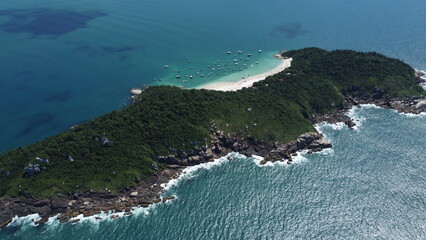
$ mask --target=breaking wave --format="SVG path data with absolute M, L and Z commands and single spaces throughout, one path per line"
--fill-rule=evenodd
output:
M 180 183 L 186 180 L 191 179 L 197 176 L 197 172 L 202 169 L 209 170 L 230 161 L 228 159 L 243 158 L 247 158 L 246 156 L 233 152 L 212 162 L 205 163 L 194 166 L 190 166 L 184 169 L 179 176 L 179 177 L 161 185 L 164 191 L 164 196 L 171 188 L 179 186 Z M 126 217 L 132 215 L 126 215 L 125 211 L 120 212 L 114 211 L 109 211 L 105 212 L 103 211 L 99 214 L 85 217 L 81 214 L 69 220 L 69 223 L 74 224 L 87 223 L 98 224 L 105 221 L 112 221 L 116 219 Z M 22 228 L 33 226 L 32 227 L 38 226 L 34 223 L 42 218 L 37 214 L 34 214 L 22 217 L 15 216 L 11 223 L 7 227 L 15 227 L 19 226 Z M 157 207 L 162 204 L 170 204 L 179 198 L 175 195 L 173 199 L 165 202 L 161 201 L 158 203 L 154 203 L 146 207 L 135 207 L 131 208 L 131 214 L 137 216 L 141 215 L 148 216 Z M 56 216 L 50 217 L 48 222 L 44 224 L 49 228 L 59 226 L 59 221 Z M 161 200 L 164 198 L 161 195 Z M 115 216 L 112 219 L 111 216 Z
M 190 166 L 186 168 L 180 173 L 178 178 L 170 180 L 169 182 L 159 185 L 165 190 L 163 191 L 168 191 L 173 187 L 179 186 L 180 183 L 186 180 L 191 179 L 197 176 L 197 172 L 202 169 L 210 170 L 211 169 L 219 166 L 227 162 L 229 162 L 228 158 L 234 159 L 235 158 L 247 158 L 247 157 L 241 154 L 234 152 L 233 152 L 212 162 L 205 163 L 193 166 Z
M 330 155 L 330 156 L 334 155 L 334 150 L 331 148 L 327 148 L 329 149 L 324 149 L 321 151 L 308 154 L 308 150 L 303 150 L 295 153 L 297 155 L 292 157 L 292 163 L 290 164 L 289 165 L 288 160 L 271 162 L 269 160 L 266 164 L 261 164 L 261 162 L 264 158 L 260 156 L 253 156 L 253 162 L 259 167 L 272 167 L 277 166 L 290 167 L 293 165 L 298 164 L 302 164 L 309 161 L 309 155 L 324 155 L 322 156 Z

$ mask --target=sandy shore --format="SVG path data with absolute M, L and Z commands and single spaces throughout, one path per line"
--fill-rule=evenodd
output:
M 245 87 L 251 87 L 254 83 L 265 79 L 266 77 L 274 75 L 282 71 L 291 66 L 292 57 L 287 59 L 281 59 L 282 62 L 275 68 L 271 70 L 264 73 L 252 76 L 233 82 L 217 82 L 211 83 L 198 87 L 199 89 L 203 89 L 221 91 L 235 91 L 241 89 Z

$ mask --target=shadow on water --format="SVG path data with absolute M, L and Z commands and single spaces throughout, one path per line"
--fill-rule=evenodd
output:
M 117 53 L 131 51 L 136 49 L 136 47 L 127 46 L 123 47 L 116 47 L 106 46 L 102 48 L 103 53 L 109 54 L 110 53 Z
M 76 51 L 83 52 L 91 50 L 92 48 L 91 46 L 87 44 L 82 44 L 84 45 L 81 45 L 73 49 L 73 51 Z
M 67 10 L 56 10 L 45 8 L 40 8 L 36 9 L 9 9 L 0 11 L 0 16 L 8 17 L 8 20 L 4 23 L 0 25 L 0 30 L 9 33 L 29 33 L 35 36 L 58 36 L 78 30 L 78 29 L 87 27 L 88 22 L 99 17 L 106 16 L 107 14 L 103 12 L 97 11 L 78 12 Z
M 42 113 L 38 113 L 33 115 L 28 118 L 29 120 L 29 122 L 27 126 L 14 137 L 21 137 L 26 135 L 32 132 L 37 128 L 39 128 L 43 126 L 48 125 L 53 121 L 55 117 L 51 114 L 46 112 Z
M 23 71 L 19 71 L 17 74 L 17 75 L 24 76 L 32 76 L 34 75 L 34 71 L 30 70 L 21 70 Z
M 71 91 L 63 91 L 58 93 L 52 94 L 46 97 L 45 100 L 48 102 L 64 102 L 71 98 L 73 95 Z
M 299 23 L 286 23 L 274 27 L 274 31 L 273 29 L 270 33 L 271 36 L 283 36 L 287 39 L 291 39 L 310 33 L 309 31 L 303 29 L 303 26 Z
M 82 52 L 84 52 L 88 54 L 88 56 L 110 55 L 114 55 L 118 56 L 120 61 L 124 61 L 128 60 L 131 56 L 129 54 L 136 50 L 141 49 L 140 47 L 130 46 L 121 46 L 117 47 L 113 46 L 106 46 L 99 48 L 97 48 L 88 44 L 81 44 L 74 48 L 73 51 Z

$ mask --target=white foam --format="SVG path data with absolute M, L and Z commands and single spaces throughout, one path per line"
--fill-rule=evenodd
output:
M 424 74 L 423 76 L 420 76 L 421 79 L 426 80 L 426 71 L 421 70 L 417 69 L 415 70 L 418 71 Z M 421 83 L 420 85 L 425 91 L 426 89 L 426 83 Z
M 312 154 L 316 154 L 326 156 L 334 156 L 334 149 L 332 148 L 325 148 L 327 149 L 323 149 L 322 151 L 312 153 Z
M 264 164 L 261 164 L 261 162 L 264 158 L 260 156 L 254 155 L 251 157 L 254 158 L 253 161 L 258 167 L 271 167 L 276 165 L 280 165 L 284 166 L 288 164 L 284 164 L 282 161 L 278 161 L 274 162 L 274 163 L 269 161 Z
M 365 109 L 376 108 L 381 108 L 377 106 L 372 104 L 364 104 L 357 107 L 355 106 L 350 109 L 346 115 L 351 118 L 354 123 L 357 124 L 352 128 L 356 131 L 359 131 L 361 126 L 365 123 L 367 119 L 364 117 L 359 115 L 359 110 L 363 108 Z
M 204 163 L 199 165 L 193 166 L 188 167 L 184 169 L 177 179 L 173 179 L 166 183 L 161 185 L 166 192 L 173 187 L 178 186 L 181 181 L 195 177 L 196 177 L 196 172 L 201 169 L 205 169 L 209 170 L 215 167 L 219 166 L 228 161 L 228 157 L 233 158 L 247 158 L 247 157 L 238 153 L 233 152 L 227 155 L 212 162 Z M 131 215 L 124 215 L 127 213 L 125 211 L 121 212 L 111 211 L 106 212 L 102 211 L 102 213 L 91 216 L 86 217 L 82 214 L 72 218 L 68 221 L 71 223 L 76 220 L 80 220 L 72 224 L 77 224 L 81 223 L 86 222 L 94 224 L 98 224 L 104 221 L 110 221 Z M 147 216 L 159 205 L 164 204 L 172 204 L 179 197 L 173 194 L 174 198 L 165 202 L 162 201 L 165 196 L 160 196 L 161 202 L 151 204 L 147 207 L 134 207 L 131 209 L 132 215 L 138 216 L 140 215 Z M 37 214 L 33 214 L 23 217 L 15 216 L 12 221 L 8 226 L 36 226 L 35 222 L 42 218 Z M 44 224 L 51 228 L 59 226 L 58 215 L 49 218 L 48 222 Z M 116 218 L 110 218 L 115 214 Z
M 37 214 L 33 214 L 26 216 L 20 217 L 16 216 L 12 219 L 11 223 L 10 223 L 6 226 L 12 226 L 10 227 L 19 226 L 24 226 L 29 225 L 36 226 L 34 222 L 35 222 L 41 219 L 41 217 L 36 213 Z
M 423 112 L 419 114 L 407 113 L 398 112 L 397 110 L 392 110 L 395 112 L 399 114 L 410 118 L 417 117 L 424 117 L 426 116 L 426 112 Z
M 381 109 L 383 108 L 374 104 L 361 104 L 360 107 L 364 109 Z
M 319 123 L 314 125 L 314 126 L 317 131 L 322 132 L 322 129 L 327 128 L 332 128 L 334 130 L 341 130 L 347 127 L 343 122 L 338 122 L 334 124 L 323 122 Z
M 352 128 L 355 130 L 359 130 L 359 127 L 363 125 L 363 124 L 367 119 L 364 117 L 359 115 L 359 110 L 362 109 L 378 109 L 382 108 L 374 104 L 363 104 L 358 106 L 354 106 L 350 109 L 346 115 L 351 118 L 354 123 L 357 125 Z M 319 123 L 314 125 L 314 126 L 317 131 L 323 133 L 323 129 L 326 128 L 331 128 L 334 130 L 341 130 L 347 127 L 343 122 L 338 122 L 334 124 L 323 122 Z
M 301 164 L 308 162 L 308 158 L 305 156 L 310 155 L 308 152 L 310 150 L 304 150 L 296 152 L 296 156 L 292 156 L 292 161 L 289 165 L 288 160 L 271 162 L 269 161 L 264 164 L 261 164 L 261 162 L 264 158 L 260 156 L 253 156 L 253 162 L 259 167 L 271 167 L 278 166 L 287 167 L 291 167 L 292 165 Z M 331 147 L 327 149 L 323 149 L 322 151 L 311 153 L 311 155 L 315 154 L 322 155 L 327 156 L 325 155 L 330 155 L 330 156 L 334 155 L 334 151 Z
M 205 163 L 185 168 L 180 174 L 178 178 L 170 180 L 169 182 L 159 185 L 165 190 L 163 191 L 167 191 L 173 187 L 177 186 L 184 180 L 190 179 L 196 177 L 196 172 L 201 169 L 204 169 L 209 170 L 213 168 L 221 165 L 227 162 L 229 162 L 228 157 L 235 158 L 246 158 L 246 156 L 233 152 L 212 162 Z

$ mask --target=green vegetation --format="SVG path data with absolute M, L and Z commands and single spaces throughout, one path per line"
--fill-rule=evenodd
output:
M 175 87 L 165 86 L 148 88 L 140 97 L 140 102 L 126 108 L 118 110 L 89 121 L 74 129 L 25 147 L 19 148 L 0 155 L 0 169 L 5 170 L 0 175 L 0 197 L 19 197 L 19 189 L 28 194 L 42 197 L 58 194 L 71 194 L 88 190 L 103 191 L 104 186 L 115 191 L 124 186 L 131 186 L 155 173 L 151 166 L 158 155 L 176 154 L 182 151 L 190 152 L 195 151 L 209 142 L 211 125 L 213 120 L 218 128 L 225 130 L 225 133 L 236 132 L 242 137 L 251 136 L 268 141 L 287 142 L 306 132 L 314 130 L 309 117 L 315 114 L 328 112 L 341 105 L 345 95 L 372 95 L 375 88 L 380 88 L 390 97 L 424 94 L 424 90 L 415 85 L 414 70 L 409 66 L 398 60 L 388 58 L 376 53 L 360 53 L 352 51 L 335 51 L 329 52 L 314 48 L 309 48 L 296 51 L 288 51 L 285 56 L 294 58 L 290 69 L 255 84 L 253 88 L 245 89 L 235 92 L 221 92 L 202 90 L 185 90 Z M 46 168 L 37 175 L 25 178 L 24 169 L 30 163 L 37 163 Z M 98 141 L 104 136 L 115 143 L 111 145 L 103 145 Z M 35 160 L 36 157 L 47 158 L 51 163 L 43 164 Z M 8 170 L 11 174 L 7 176 L 4 172 Z M 72 156 L 73 162 L 67 156 Z

